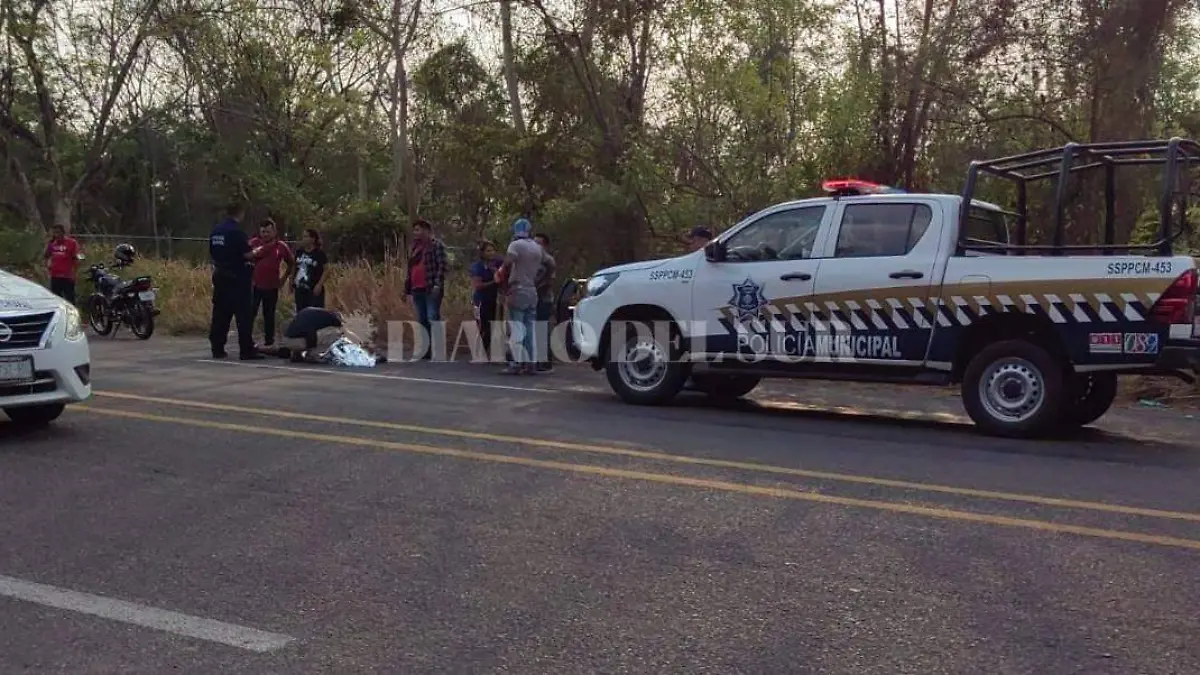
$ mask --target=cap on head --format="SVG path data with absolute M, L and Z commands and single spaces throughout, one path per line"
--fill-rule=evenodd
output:
M 532 231 L 532 225 L 528 219 L 522 217 L 514 221 L 512 227 L 514 236 L 517 238 L 526 238 L 530 236 Z
M 702 227 L 697 227 L 692 229 L 689 235 L 690 238 L 697 238 L 712 239 L 713 235 L 710 229 Z

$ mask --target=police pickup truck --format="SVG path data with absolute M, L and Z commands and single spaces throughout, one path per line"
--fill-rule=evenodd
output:
M 606 373 L 612 389 L 629 404 L 662 404 L 689 386 L 714 397 L 736 398 L 748 393 L 766 376 L 960 386 L 967 414 L 983 432 L 1010 437 L 1031 437 L 1091 423 L 1107 412 L 1117 393 L 1118 374 L 1171 374 L 1190 380 L 1200 353 L 1193 327 L 1198 281 L 1195 259 L 1172 253 L 1175 223 L 1186 227 L 1186 162 L 1200 160 L 1200 145 L 1179 138 L 1168 141 L 1074 145 L 970 165 L 963 195 L 905 193 L 860 181 L 829 181 L 824 186 L 829 196 L 775 205 L 744 219 L 701 250 L 684 256 L 611 267 L 590 276 L 571 319 L 571 338 L 581 356 Z M 1115 169 L 1127 165 L 1165 165 L 1159 240 L 1143 246 L 1115 245 Z M 1063 245 L 1064 183 L 1077 172 L 1108 171 L 1102 244 Z M 1053 243 L 1028 244 L 1027 183 L 1056 177 Z M 980 177 L 998 177 L 1015 183 L 1018 206 L 1014 213 L 972 197 Z

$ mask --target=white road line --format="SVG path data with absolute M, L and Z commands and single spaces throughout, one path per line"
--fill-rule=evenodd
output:
M 27 581 L 0 575 L 0 596 L 103 618 L 226 645 L 254 652 L 265 653 L 278 650 L 294 641 L 290 636 L 262 631 L 256 629 L 156 608 L 134 603 Z
M 546 393 L 556 393 L 561 390 L 556 389 L 532 387 L 523 387 L 458 380 L 445 380 L 441 379 L 342 371 L 317 368 L 267 365 L 254 362 L 229 361 L 210 359 L 197 359 L 196 362 L 210 364 L 291 371 L 302 374 L 317 374 L 394 380 L 474 387 L 479 388 Z

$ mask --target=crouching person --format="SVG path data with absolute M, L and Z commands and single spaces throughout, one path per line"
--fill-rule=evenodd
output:
M 319 331 L 331 328 L 343 329 L 342 317 L 336 312 L 316 307 L 306 307 L 297 313 L 284 332 L 285 341 L 279 355 L 294 362 L 319 362 L 320 355 L 317 349 Z

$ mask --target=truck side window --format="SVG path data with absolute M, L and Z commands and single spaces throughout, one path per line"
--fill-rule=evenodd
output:
M 809 258 L 827 207 L 823 205 L 788 210 L 770 214 L 749 225 L 726 240 L 727 260 L 747 262 L 793 260 Z
M 884 204 L 860 204 L 847 206 L 844 210 L 834 257 L 844 258 L 853 257 L 878 257 L 903 256 L 911 251 L 928 229 L 932 219 L 932 211 L 928 206 L 921 204 L 888 203 Z

